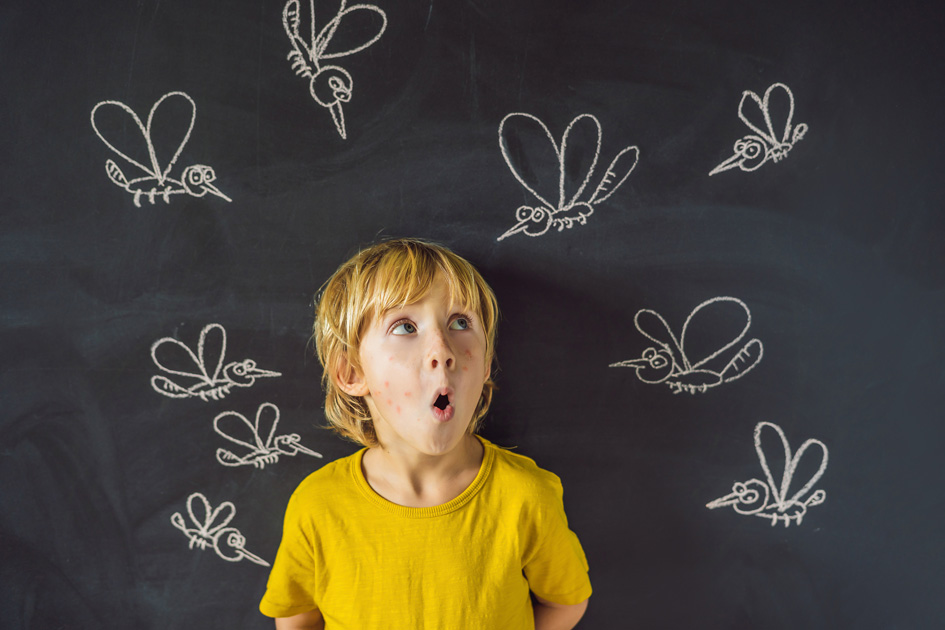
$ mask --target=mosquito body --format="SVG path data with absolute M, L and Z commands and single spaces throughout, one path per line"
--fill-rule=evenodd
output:
M 639 380 L 651 384 L 663 383 L 670 387 L 673 393 L 704 393 L 709 389 L 735 380 L 743 376 L 757 365 L 763 357 L 763 344 L 757 339 L 752 339 L 742 345 L 726 363 L 721 364 L 727 353 L 740 344 L 750 327 L 751 317 L 747 305 L 737 298 L 724 296 L 707 300 L 696 307 L 689 315 L 678 338 L 673 333 L 665 319 L 655 311 L 647 309 L 638 311 L 634 319 L 636 330 L 658 345 L 645 349 L 640 358 L 611 363 L 609 367 L 628 367 L 634 369 Z M 700 323 L 700 319 L 722 309 L 726 309 L 726 305 L 735 305 L 739 310 L 732 311 L 737 315 L 740 309 L 745 323 L 743 329 L 733 338 L 720 345 L 715 344 L 716 350 L 703 357 L 690 356 L 686 350 L 687 335 Z M 698 335 L 706 339 L 713 331 L 702 329 Z
M 195 121 L 196 109 L 194 101 L 184 92 L 171 92 L 158 99 L 149 113 L 147 124 L 143 124 L 135 112 L 123 103 L 116 101 L 102 101 L 94 107 L 91 114 L 91 123 L 97 135 L 113 152 L 135 167 L 141 175 L 129 177 L 114 160 L 108 159 L 104 168 L 110 181 L 133 195 L 135 205 L 141 208 L 141 201 L 144 197 L 153 205 L 158 198 L 169 204 L 172 196 L 184 194 L 199 198 L 209 193 L 226 201 L 232 201 L 214 183 L 216 175 L 212 167 L 202 164 L 196 164 L 184 168 L 179 179 L 170 176 L 171 171 L 189 139 Z M 130 117 L 141 133 L 151 164 L 145 164 L 131 157 L 108 139 L 100 127 L 101 117 L 107 116 L 106 112 L 117 110 Z M 178 146 L 166 164 L 159 158 L 152 139 L 152 135 L 155 115 L 163 106 L 168 109 L 176 106 L 179 112 L 189 112 L 189 123 L 182 129 L 165 128 L 162 133 L 182 136 Z
M 787 527 L 792 524 L 801 525 L 810 507 L 823 504 L 827 493 L 821 489 L 811 492 L 826 470 L 828 459 L 828 451 L 826 445 L 818 439 L 807 439 L 796 453 L 792 453 L 783 430 L 778 425 L 768 422 L 759 422 L 754 429 L 754 443 L 765 480 L 755 478 L 733 483 L 732 492 L 706 504 L 707 509 L 716 509 L 730 506 L 739 514 L 766 518 L 773 527 L 780 523 Z M 821 463 L 805 484 L 793 494 L 789 494 L 799 461 L 812 446 L 821 451 Z M 762 436 L 765 431 L 776 433 L 782 450 L 774 449 L 769 452 L 762 443 Z M 771 462 L 780 462 L 782 456 L 784 461 L 783 474 L 778 484 L 771 472 Z
M 152 388 L 159 393 L 170 398 L 186 398 L 197 397 L 204 401 L 219 400 L 227 395 L 235 388 L 248 388 L 255 384 L 258 379 L 282 376 L 279 372 L 261 369 L 252 359 L 224 363 L 226 348 L 226 331 L 220 324 L 209 324 L 201 331 L 196 353 L 183 343 L 170 337 L 161 339 L 152 344 L 151 353 L 154 363 L 166 375 L 154 375 L 151 379 Z
M 626 180 L 637 164 L 640 151 L 634 146 L 626 147 L 612 160 L 593 193 L 585 200 L 584 193 L 594 174 L 601 147 L 601 127 L 599 121 L 591 114 L 582 114 L 573 119 L 565 131 L 560 142 L 555 141 L 547 127 L 535 116 L 525 113 L 511 113 L 504 117 L 499 126 L 499 139 L 500 149 L 509 168 L 519 183 L 541 204 L 534 206 L 525 205 L 518 208 L 515 214 L 516 223 L 499 237 L 499 241 L 514 235 L 541 236 L 553 228 L 559 231 L 586 224 L 587 218 L 593 214 L 595 206 L 609 198 Z M 536 136 L 549 140 L 557 165 L 557 203 L 549 201 L 553 196 L 549 187 L 539 186 L 540 174 L 531 173 L 528 179 L 522 174 L 522 170 L 514 165 L 510 153 L 509 136 L 517 128 L 536 130 L 540 132 Z M 593 157 L 576 192 L 570 195 L 565 192 L 568 142 L 574 130 L 583 127 L 582 131 L 596 138 L 596 146 L 593 150 Z
M 753 133 L 745 136 L 734 143 L 733 155 L 714 168 L 709 174 L 711 176 L 735 168 L 748 172 L 756 170 L 768 162 L 778 162 L 785 158 L 797 142 L 803 138 L 807 131 L 807 125 L 803 123 L 793 126 L 794 101 L 792 92 L 784 83 L 774 83 L 765 92 L 763 98 L 748 90 L 744 91 L 738 108 L 738 116 Z M 778 133 L 772 121 L 770 106 L 773 99 L 779 99 L 788 106 L 783 128 Z M 754 123 L 746 109 L 754 108 L 759 111 L 750 113 L 760 125 Z
M 326 60 L 337 59 L 356 53 L 374 44 L 385 31 L 387 23 L 386 15 L 379 7 L 360 3 L 346 8 L 346 0 L 342 0 L 338 13 L 319 31 L 315 24 L 315 0 L 309 0 L 308 5 L 310 20 L 308 26 L 310 38 L 304 37 L 300 0 L 289 0 L 283 8 L 283 26 L 293 48 L 287 56 L 295 73 L 309 80 L 309 90 L 314 101 L 329 111 L 336 128 L 342 139 L 347 138 L 343 105 L 351 100 L 353 92 L 353 80 L 349 72 L 339 65 L 327 64 Z M 364 43 L 344 51 L 328 52 L 329 44 L 344 19 L 354 14 L 366 15 L 372 13 L 380 17 L 380 29 Z
M 280 415 L 278 407 L 271 403 L 263 403 L 259 407 L 253 424 L 243 415 L 233 411 L 229 411 L 219 414 L 214 420 L 214 429 L 221 436 L 240 447 L 243 454 L 239 455 L 227 449 L 219 448 L 216 453 L 217 461 L 225 466 L 251 465 L 261 469 L 268 464 L 274 464 L 278 462 L 280 455 L 294 456 L 300 453 L 321 458 L 320 454 L 300 444 L 301 438 L 298 434 L 275 435 Z
M 213 549 L 220 558 L 233 562 L 245 559 L 262 566 L 271 566 L 268 562 L 245 549 L 246 538 L 236 528 L 227 526 L 235 515 L 235 505 L 228 501 L 222 503 L 215 509 L 211 510 L 209 502 L 202 493 L 196 492 L 188 497 L 187 510 L 191 522 L 188 524 L 180 512 L 175 512 L 170 519 L 173 526 L 183 532 L 189 539 L 189 548 L 206 549 Z

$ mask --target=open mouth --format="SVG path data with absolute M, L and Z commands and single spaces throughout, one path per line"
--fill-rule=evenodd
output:
M 444 394 L 440 394 L 435 401 L 434 406 L 442 411 L 446 409 L 446 407 L 450 404 L 448 397 Z

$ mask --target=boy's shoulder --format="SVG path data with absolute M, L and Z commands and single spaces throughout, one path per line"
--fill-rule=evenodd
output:
M 493 476 L 498 483 L 524 489 L 531 493 L 547 494 L 560 497 L 563 491 L 560 478 L 555 474 L 539 466 L 532 458 L 497 445 L 483 439 L 486 446 L 494 450 Z
M 355 484 L 352 475 L 352 467 L 358 462 L 361 455 L 361 450 L 352 454 L 332 461 L 311 473 L 300 482 L 293 493 L 291 502 L 298 503 L 309 503 L 327 495 L 338 497 L 346 487 L 354 489 Z

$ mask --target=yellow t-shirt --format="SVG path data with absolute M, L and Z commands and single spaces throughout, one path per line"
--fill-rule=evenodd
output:
M 523 630 L 535 627 L 529 590 L 547 600 L 563 604 L 579 604 L 592 594 L 585 556 L 577 537 L 568 527 L 562 500 L 563 491 L 559 477 L 538 467 L 533 460 L 497 447 L 481 437 L 485 450 L 478 476 L 463 493 L 443 506 L 409 509 L 386 500 L 372 490 L 363 476 L 361 461 L 366 449 L 330 463 L 306 478 L 295 491 L 287 508 L 283 537 L 260 609 L 266 616 L 287 617 L 318 608 L 324 616 L 327 630 L 487 628 L 491 630 Z

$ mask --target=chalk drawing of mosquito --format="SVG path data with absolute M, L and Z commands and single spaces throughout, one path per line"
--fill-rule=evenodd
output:
M 772 527 L 780 522 L 786 527 L 793 523 L 801 525 L 809 507 L 822 504 L 826 497 L 826 492 L 820 488 L 808 496 L 808 494 L 821 478 L 828 464 L 828 449 L 824 443 L 815 439 L 807 439 L 793 456 L 784 432 L 778 425 L 768 422 L 759 422 L 754 429 L 754 444 L 766 481 L 754 478 L 747 481 L 734 483 L 731 493 L 707 503 L 706 507 L 710 509 L 731 506 L 739 514 L 756 516 L 770 520 Z M 811 446 L 819 447 L 821 454 L 821 462 L 818 469 L 802 487 L 791 496 L 789 493 L 798 463 Z M 777 461 L 781 453 L 772 453 L 769 459 L 762 444 L 762 432 L 766 429 L 773 430 L 780 439 L 783 449 L 784 467 L 780 483 L 776 483 L 771 471 L 771 462 Z
M 102 101 L 95 105 L 91 112 L 91 124 L 97 136 L 116 154 L 145 174 L 129 179 L 112 158 L 106 161 L 106 174 L 113 183 L 133 194 L 135 206 L 141 207 L 141 198 L 145 196 L 152 205 L 157 197 L 169 204 L 171 195 L 186 194 L 196 197 L 204 197 L 208 192 L 229 202 L 230 198 L 221 192 L 212 182 L 217 178 L 212 167 L 200 164 L 192 165 L 183 169 L 180 179 L 170 177 L 170 173 L 188 141 L 195 122 L 196 106 L 191 97 L 182 92 L 170 92 L 161 97 L 152 107 L 145 125 L 133 110 L 123 103 L 111 100 Z M 104 135 L 97 122 L 105 113 L 117 109 L 121 115 L 128 114 L 143 136 L 151 165 L 146 165 L 129 156 Z M 174 153 L 163 167 L 152 140 L 156 115 L 163 106 L 189 108 L 190 119 L 185 129 L 161 129 L 161 135 L 171 138 L 180 137 Z
M 246 538 L 235 527 L 226 527 L 235 515 L 235 505 L 227 500 L 212 510 L 209 502 L 201 492 L 195 492 L 187 498 L 187 512 L 191 522 L 189 525 L 180 512 L 175 512 L 170 519 L 172 524 L 189 537 L 189 548 L 207 549 L 212 548 L 219 557 L 230 562 L 235 562 L 245 559 L 262 566 L 271 566 L 266 561 L 245 549 Z
M 368 48 L 382 36 L 387 26 L 387 15 L 377 6 L 366 4 L 357 4 L 346 8 L 346 0 L 342 0 L 337 14 L 320 31 L 316 30 L 314 10 L 315 0 L 309 0 L 310 32 L 312 37 L 308 42 L 301 34 L 300 0 L 288 0 L 283 11 L 283 24 L 293 48 L 288 57 L 296 74 L 310 80 L 309 86 L 310 94 L 319 105 L 328 109 L 342 139 L 347 138 L 342 104 L 351 101 L 353 81 L 348 71 L 337 65 L 324 65 L 325 60 L 342 58 Z M 380 24 L 375 34 L 362 44 L 346 50 L 328 53 L 326 49 L 344 19 L 358 11 L 362 16 L 372 12 L 380 17 Z
M 258 378 L 282 376 L 277 372 L 260 369 L 252 359 L 224 363 L 226 348 L 226 331 L 220 324 L 212 323 L 204 327 L 200 334 L 196 353 L 183 343 L 169 336 L 154 342 L 151 347 L 151 356 L 156 366 L 162 371 L 176 378 L 172 379 L 162 375 L 154 375 L 151 379 L 152 388 L 162 395 L 174 398 L 185 398 L 198 397 L 205 401 L 222 399 L 235 387 L 247 388 L 253 385 Z
M 281 455 L 293 456 L 299 453 L 321 458 L 321 454 L 300 445 L 300 436 L 296 433 L 275 436 L 280 414 L 278 406 L 267 402 L 259 405 L 254 424 L 239 412 L 229 411 L 217 415 L 214 420 L 214 429 L 219 435 L 241 447 L 245 452 L 242 456 L 222 448 L 217 449 L 216 456 L 219 463 L 225 466 L 233 466 L 252 465 L 261 469 L 267 464 L 276 464 Z M 265 433 L 265 441 L 261 438 Z
M 643 309 L 636 313 L 634 322 L 638 331 L 658 346 L 646 348 L 641 358 L 612 363 L 609 367 L 629 367 L 635 369 L 637 377 L 644 383 L 666 383 L 675 393 L 686 392 L 692 394 L 704 392 L 713 387 L 733 381 L 745 375 L 761 361 L 763 354 L 763 344 L 757 339 L 752 339 L 742 346 L 724 366 L 717 370 L 709 366 L 719 366 L 714 361 L 741 342 L 751 325 L 751 314 L 745 303 L 734 297 L 723 296 L 710 299 L 698 305 L 687 317 L 678 340 L 663 317 L 653 310 Z M 686 353 L 687 335 L 691 335 L 691 327 L 699 322 L 700 313 L 703 318 L 708 314 L 716 318 L 721 316 L 744 319 L 744 326 L 738 334 L 707 355 L 699 358 Z M 696 341 L 710 339 L 711 331 L 698 330 Z
M 608 199 L 626 180 L 637 164 L 639 153 L 637 146 L 628 146 L 621 150 L 611 162 L 593 194 L 585 201 L 580 200 L 594 174 L 601 148 L 601 126 L 597 118 L 590 114 L 581 114 L 570 122 L 558 144 L 542 120 L 530 114 L 517 112 L 506 115 L 500 123 L 498 133 L 501 153 L 512 174 L 525 189 L 541 203 L 536 206 L 521 206 L 515 211 L 516 224 L 496 239 L 499 241 L 518 233 L 533 237 L 543 235 L 553 227 L 560 232 L 577 224 L 584 225 L 594 211 L 594 206 Z M 551 203 L 550 188 L 545 187 L 540 194 L 538 190 L 541 179 L 549 177 L 548 173 L 535 172 L 526 164 L 514 165 L 509 146 L 509 134 L 537 136 L 542 142 L 547 139 L 557 164 L 557 202 Z M 568 153 L 569 149 L 592 156 L 577 190 L 568 197 L 565 188 L 566 165 L 573 156 Z M 568 144 L 572 133 L 597 138 L 594 148 L 580 146 L 576 149 Z M 529 155 L 527 150 L 523 157 L 541 158 L 541 155 Z
M 803 138 L 808 129 L 807 125 L 802 123 L 792 127 L 794 108 L 794 99 L 791 90 L 784 83 L 773 83 L 765 92 L 762 99 L 753 91 L 744 90 L 738 109 L 738 116 L 754 133 L 743 137 L 735 142 L 733 150 L 734 154 L 714 168 L 709 174 L 711 176 L 736 167 L 747 173 L 756 170 L 768 161 L 777 162 L 786 157 L 795 144 Z M 787 113 L 782 132 L 778 135 L 772 122 L 770 108 L 773 99 L 779 99 L 788 106 Z M 757 106 L 762 119 L 763 125 L 757 125 L 751 121 L 746 113 L 746 104 Z

